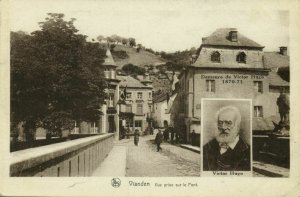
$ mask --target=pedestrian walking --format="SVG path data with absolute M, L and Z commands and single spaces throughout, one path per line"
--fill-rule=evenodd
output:
M 161 142 L 162 144 L 163 139 L 163 135 L 160 129 L 159 131 L 156 135 L 155 140 L 156 145 L 157 143 L 157 152 L 160 152 L 158 151 L 163 149 L 160 147 Z
M 134 143 L 137 147 L 138 146 L 139 138 L 139 132 L 137 128 L 134 133 Z
M 169 138 L 169 130 L 168 123 L 165 119 L 164 123 L 164 127 L 165 129 L 163 133 L 164 141 L 167 142 Z
M 196 135 L 195 130 L 192 130 L 191 137 L 191 143 L 194 147 L 196 144 Z
M 175 143 L 174 142 L 175 133 L 173 128 L 171 127 L 170 126 L 171 138 L 171 144 Z
M 153 131 L 154 129 L 150 124 L 150 135 L 153 135 Z

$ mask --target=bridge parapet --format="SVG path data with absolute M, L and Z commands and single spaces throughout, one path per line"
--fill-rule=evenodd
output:
M 78 139 L 60 143 L 18 151 L 11 153 L 10 176 L 27 176 L 50 177 L 65 177 L 84 176 L 88 176 L 96 169 L 109 153 L 113 146 L 114 134 L 103 134 L 95 136 Z

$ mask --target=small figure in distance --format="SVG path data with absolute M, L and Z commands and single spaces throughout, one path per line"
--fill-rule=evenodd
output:
M 137 129 L 135 129 L 134 136 L 134 143 L 137 147 L 138 146 L 139 140 L 139 130 Z
M 157 152 L 160 152 L 158 151 L 163 149 L 160 147 L 161 142 L 162 144 L 163 139 L 163 135 L 161 130 L 159 129 L 158 133 L 157 133 L 155 138 L 155 142 L 157 145 Z

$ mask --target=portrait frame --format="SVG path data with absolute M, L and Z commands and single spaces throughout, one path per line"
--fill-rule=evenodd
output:
M 200 137 L 201 147 L 202 152 L 201 155 L 201 176 L 244 176 L 248 176 L 246 177 L 252 176 L 253 172 L 253 149 L 252 144 L 253 146 L 252 139 L 252 118 L 253 120 L 252 111 L 252 99 L 223 98 L 201 98 L 201 133 Z M 204 164 L 203 147 L 209 142 L 214 139 L 213 129 L 217 129 L 217 124 L 213 124 L 216 120 L 216 113 L 222 108 L 227 106 L 231 106 L 236 107 L 239 111 L 241 115 L 240 130 L 239 136 L 242 141 L 246 142 L 246 144 L 250 146 L 250 171 L 216 171 L 204 170 Z M 210 133 L 205 133 L 205 130 L 210 130 Z

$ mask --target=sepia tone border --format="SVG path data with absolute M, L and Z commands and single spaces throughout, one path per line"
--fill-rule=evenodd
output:
M 231 10 L 253 10 L 257 9 L 262 10 L 289 10 L 290 14 L 291 84 L 290 88 L 291 92 L 291 123 L 291 155 L 290 178 L 257 178 L 253 177 L 247 178 L 214 178 L 202 177 L 188 178 L 184 177 L 172 178 L 156 178 L 140 177 L 136 178 L 124 177 L 119 177 L 123 184 L 118 188 L 111 187 L 111 179 L 114 177 L 90 178 L 28 178 L 17 178 L 9 177 L 9 102 L 9 83 L 10 79 L 9 64 L 9 32 L 10 28 L 9 24 L 10 0 L 0 0 L 0 44 L 1 48 L 0 53 L 0 75 L 1 79 L 0 88 L 0 116 L 1 136 L 0 141 L 1 145 L 0 152 L 1 150 L 0 175 L 1 179 L 0 186 L 0 195 L 9 196 L 106 196 L 211 196 L 299 196 L 300 190 L 300 140 L 300 127 L 299 118 L 300 106 L 299 99 L 300 79 L 299 81 L 300 68 L 299 64 L 300 60 L 299 53 L 300 55 L 300 2 L 295 0 L 263 0 L 245 1 L 231 0 L 227 2 L 214 0 L 216 6 L 212 7 L 205 7 L 205 1 L 198 1 L 201 6 L 199 9 Z M 148 187 L 129 187 L 128 181 L 144 182 L 148 182 L 152 185 Z M 183 187 L 155 187 L 155 183 L 167 184 L 165 183 L 183 184 Z M 197 183 L 197 187 L 188 187 L 188 183 Z M 172 2 L 180 2 L 179 0 L 175 0 Z

